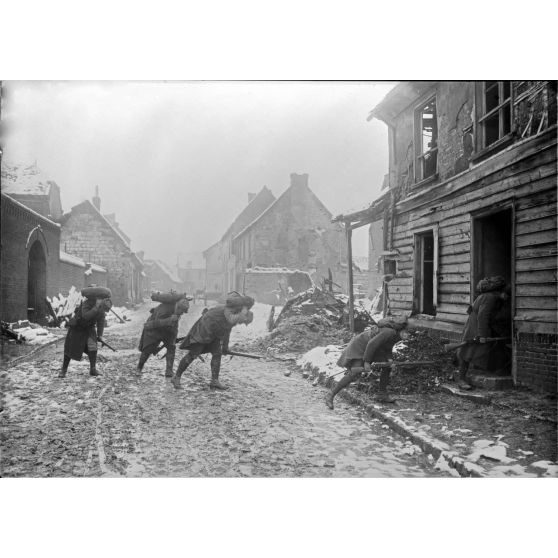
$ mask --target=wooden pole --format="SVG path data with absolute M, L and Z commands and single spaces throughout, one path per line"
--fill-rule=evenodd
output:
M 348 284 L 349 306 L 349 327 L 351 332 L 355 333 L 354 316 L 354 305 L 353 282 L 352 250 L 352 230 L 349 223 L 345 222 L 346 237 L 347 243 L 347 252 L 348 274 Z

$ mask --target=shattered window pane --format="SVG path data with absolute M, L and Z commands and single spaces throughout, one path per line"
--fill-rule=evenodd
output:
M 419 181 L 434 175 L 437 170 L 437 138 L 438 134 L 436 104 L 436 99 L 432 98 L 423 106 L 416 111 L 416 125 L 418 128 L 418 140 L 416 178 Z

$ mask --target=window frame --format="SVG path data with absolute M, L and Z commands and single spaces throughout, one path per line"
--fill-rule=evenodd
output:
M 475 146 L 475 153 L 472 159 L 474 160 L 502 149 L 512 142 L 514 133 L 514 111 L 513 82 L 508 80 L 503 81 L 496 81 L 498 89 L 498 105 L 486 112 L 486 81 L 475 82 L 475 117 L 474 124 Z M 486 146 L 486 131 L 485 122 L 496 114 L 499 114 L 498 121 L 499 130 L 498 139 L 490 144 Z M 509 110 L 509 131 L 505 134 L 503 128 L 505 110 Z M 509 83 L 509 96 L 502 101 L 504 84 Z
M 438 165 L 439 161 L 438 156 L 438 143 L 439 133 L 437 103 L 437 91 L 430 91 L 427 95 L 423 96 L 419 102 L 415 104 L 413 114 L 414 140 L 414 158 L 413 162 L 414 182 L 414 186 L 417 186 L 434 181 L 438 178 Z M 422 125 L 422 112 L 425 107 L 433 101 L 435 108 L 436 130 L 436 146 L 423 153 L 422 150 L 423 146 Z M 436 158 L 436 167 L 434 173 L 426 177 L 423 176 L 424 172 L 424 160 L 426 156 L 434 154 Z
M 422 239 L 427 235 L 431 234 L 433 238 L 433 265 L 432 278 L 433 282 L 432 301 L 434 310 L 434 314 L 426 314 L 436 317 L 438 309 L 438 287 L 439 265 L 439 225 L 436 223 L 429 226 L 415 229 L 412 230 L 413 238 L 413 258 L 414 262 L 413 271 L 413 299 L 412 308 L 414 314 L 425 314 L 423 310 L 424 300 L 423 277 L 423 243 Z

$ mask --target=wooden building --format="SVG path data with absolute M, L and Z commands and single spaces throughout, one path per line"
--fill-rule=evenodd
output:
M 556 82 L 544 81 L 486 81 L 482 82 L 404 82 L 396 86 L 371 113 L 370 118 L 378 118 L 387 124 L 389 133 L 389 189 L 364 212 L 342 218 L 349 227 L 367 223 L 382 222 L 384 242 L 383 261 L 386 284 L 388 313 L 412 316 L 411 322 L 451 338 L 459 338 L 467 317 L 467 309 L 475 297 L 475 285 L 485 276 L 503 275 L 512 287 L 509 315 L 512 337 L 512 376 L 515 383 L 556 393 L 557 365 L 557 166 Z

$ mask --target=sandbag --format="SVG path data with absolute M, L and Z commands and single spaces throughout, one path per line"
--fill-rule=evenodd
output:
M 161 292 L 157 291 L 151 293 L 151 300 L 162 303 L 175 303 L 184 298 L 188 298 L 185 293 L 178 293 L 173 291 L 167 292 Z
M 111 298 L 112 296 L 110 289 L 100 286 L 96 286 L 94 287 L 87 287 L 82 289 L 81 292 L 82 296 L 89 299 L 106 298 Z

